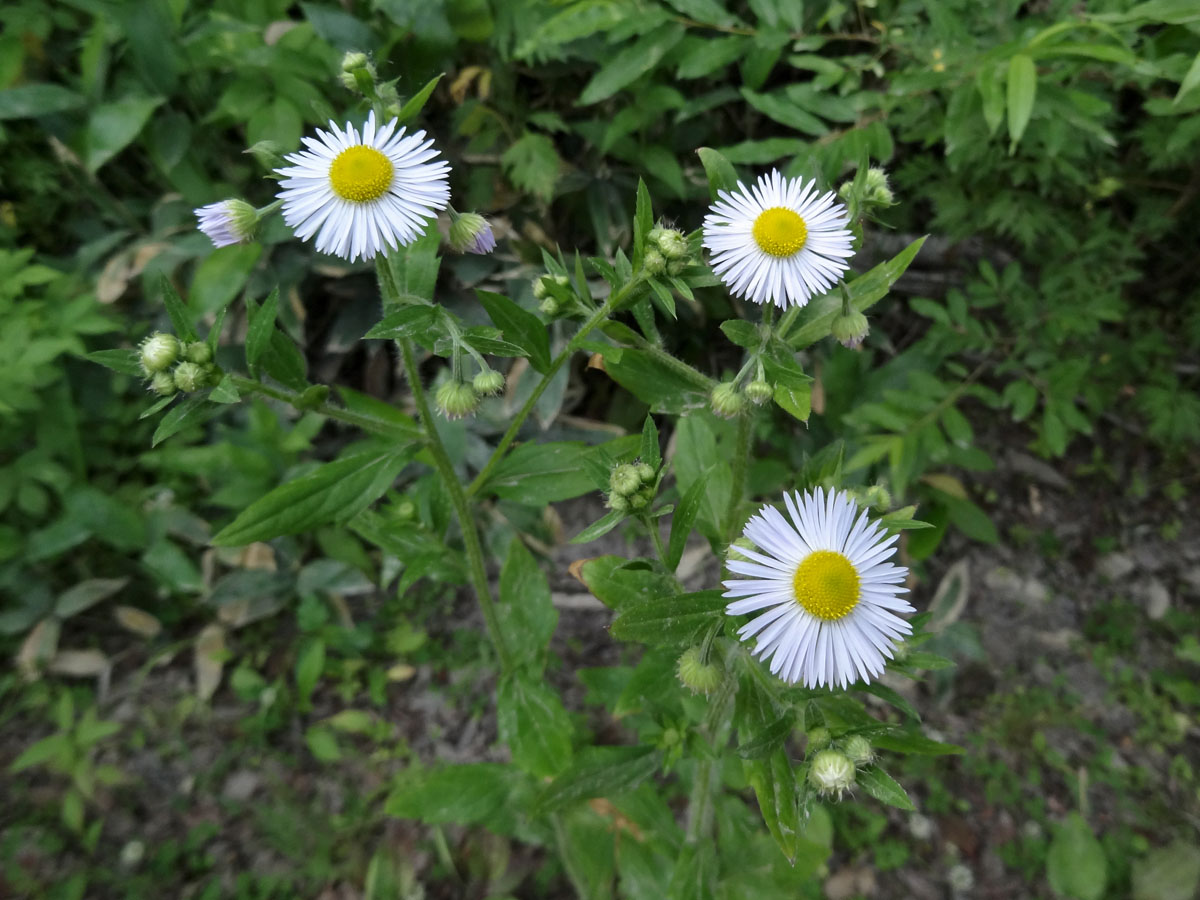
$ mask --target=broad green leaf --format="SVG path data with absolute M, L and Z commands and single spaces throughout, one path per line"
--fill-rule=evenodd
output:
M 891 287 L 907 269 L 926 240 L 924 236 L 914 241 L 892 259 L 879 264 L 867 272 L 847 283 L 852 306 L 860 312 L 864 312 L 887 294 Z M 800 324 L 786 335 L 787 344 L 798 351 L 829 335 L 833 320 L 840 312 L 842 299 L 838 291 L 833 291 L 810 301 L 800 314 Z
M 278 312 L 279 289 L 277 286 L 263 302 L 261 306 L 251 306 L 248 301 L 249 319 L 245 348 L 246 362 L 251 366 L 257 365 L 269 348 Z
M 530 552 L 518 537 L 510 542 L 509 551 L 500 573 L 498 613 L 502 632 L 507 645 L 514 653 L 517 662 L 532 665 L 539 674 L 544 664 L 545 653 L 558 621 L 558 613 L 552 603 L 549 585 L 545 575 Z
M 70 737 L 66 734 L 59 733 L 51 735 L 36 742 L 25 749 L 9 767 L 8 771 L 14 773 L 55 760 L 66 760 L 74 752 L 71 744 Z
M 570 761 L 572 728 L 570 719 L 557 693 L 543 681 L 520 673 L 503 676 L 497 695 L 497 726 L 500 738 L 510 749 L 514 763 L 529 774 L 540 777 L 553 776 L 562 771 Z
M 818 118 L 792 101 L 778 94 L 762 94 L 743 86 L 741 93 L 744 99 L 755 109 L 777 122 L 804 134 L 818 137 L 828 133 L 828 126 Z
M 298 655 L 295 672 L 295 676 L 298 700 L 302 707 L 308 707 L 313 692 L 324 670 L 326 654 L 325 642 L 314 637 L 306 643 Z
M 708 486 L 707 473 L 702 473 L 691 485 L 683 495 L 672 517 L 670 534 L 668 543 L 666 564 L 672 572 L 677 568 L 681 559 L 687 540 L 707 494 Z
M 303 391 L 309 386 L 306 378 L 307 364 L 304 356 L 291 338 L 278 329 L 272 329 L 269 344 L 260 361 L 267 374 L 280 383 L 294 390 Z
M 883 803 L 908 811 L 915 811 L 915 807 L 902 787 L 884 771 L 876 765 L 869 765 L 856 772 L 856 783 L 873 797 Z
M 100 105 L 90 114 L 84 137 L 84 163 L 89 172 L 94 173 L 133 141 L 142 130 L 157 107 L 163 103 L 163 97 L 127 97 L 120 100 Z
M 397 118 L 402 125 L 420 114 L 429 98 L 445 73 L 440 73 L 428 81 L 418 92 L 405 102 L 397 114 Z
M 491 763 L 446 766 L 432 771 L 407 770 L 398 776 L 383 809 L 387 815 L 420 820 L 430 824 L 476 824 L 490 821 L 502 811 L 524 787 L 525 777 L 509 766 Z
M 956 745 L 934 741 L 914 732 L 895 730 L 871 737 L 872 742 L 877 748 L 895 752 L 919 755 L 955 755 L 964 753 L 963 748 Z
M 476 294 L 492 322 L 503 334 L 505 339 L 521 347 L 527 355 L 531 366 L 540 373 L 548 374 L 552 362 L 547 328 L 536 315 L 525 310 L 505 296 L 491 292 L 479 290 Z
M 360 452 L 321 466 L 305 475 L 281 485 L 253 503 L 212 539 L 214 546 L 237 546 L 302 532 L 321 524 L 346 521 L 368 506 L 388 489 L 415 451 L 410 447 L 402 447 L 385 452 Z
M 65 619 L 85 610 L 122 589 L 128 582 L 128 578 L 101 579 L 97 578 L 83 581 L 73 586 L 59 595 L 55 602 L 54 613 L 59 619 Z
M 1200 53 L 1197 54 L 1187 72 L 1181 82 L 1179 88 L 1173 101 L 1174 104 L 1178 104 L 1182 99 L 1200 84 Z
M 587 106 L 608 98 L 654 68 L 667 52 L 684 37 L 685 30 L 682 26 L 672 23 L 660 27 L 644 35 L 634 43 L 627 45 L 610 58 L 585 86 L 577 101 L 579 105 Z
M 204 315 L 213 313 L 229 303 L 240 293 L 262 252 L 262 246 L 258 244 L 240 244 L 216 249 L 197 266 L 191 285 L 189 297 L 190 308 L 195 314 Z
M 377 339 L 400 340 L 406 338 L 417 338 L 423 336 L 436 325 L 442 313 L 436 306 L 424 304 L 413 304 L 394 309 L 364 335 L 364 339 Z
M 1085 820 L 1077 813 L 1072 813 L 1056 830 L 1047 854 L 1047 876 L 1051 887 L 1060 895 L 1077 900 L 1100 900 L 1104 895 L 1107 884 L 1107 861 L 1102 847 Z
M 651 746 L 626 746 L 616 747 L 594 746 L 584 749 L 569 767 L 544 789 L 537 799 L 533 812 L 538 815 L 554 812 L 580 801 L 596 797 L 611 797 L 631 790 L 654 774 L 661 764 L 661 753 Z
M 983 115 L 988 128 L 989 134 L 995 134 L 1004 118 L 1005 106 L 1005 90 L 1001 77 L 1002 72 L 993 66 L 982 66 L 976 76 L 976 86 L 981 98 Z
M 605 370 L 612 379 L 649 406 L 654 413 L 681 413 L 688 405 L 699 405 L 715 385 L 704 376 L 670 365 L 652 353 L 635 349 L 613 347 L 604 352 Z
M 337 762 L 344 757 L 335 735 L 331 730 L 320 726 L 311 726 L 305 730 L 305 741 L 310 751 L 319 762 L 326 763 Z
M 765 759 L 743 760 L 743 768 L 747 779 L 755 793 L 765 824 L 789 863 L 795 861 L 800 830 L 799 795 L 797 781 L 798 774 L 784 749 L 777 749 Z
M 1153 851 L 1148 856 L 1133 863 L 1132 882 L 1134 900 L 1193 900 L 1200 885 L 1200 846 L 1183 838 L 1179 838 L 1171 846 Z
M 807 421 L 811 413 L 811 385 L 806 385 L 802 388 L 797 389 L 781 384 L 776 384 L 773 395 L 774 402 L 781 408 L 800 421 Z
M 1007 103 L 1008 129 L 1010 137 L 1010 154 L 1014 151 L 1028 124 L 1034 107 L 1037 85 L 1037 75 L 1036 66 L 1032 58 L 1025 54 L 1017 54 L 1010 59 L 1007 78 Z
M 664 594 L 677 590 L 673 579 L 640 563 L 632 563 L 617 556 L 603 556 L 587 560 L 579 569 L 579 578 L 592 594 L 610 608 L 618 611 L 640 605 Z
M 718 856 L 706 847 L 695 844 L 685 844 L 675 860 L 666 894 L 666 900 L 715 900 L 718 880 Z
M 0 91 L 0 121 L 27 118 L 34 118 L 63 112 L 81 107 L 85 102 L 85 97 L 60 85 L 49 83 L 36 83 L 13 87 Z
M 750 322 L 740 319 L 730 319 L 721 323 L 720 327 L 722 331 L 731 342 L 743 348 L 750 349 L 757 349 L 762 343 L 762 337 L 757 326 Z
M 740 744 L 737 749 L 738 756 L 746 760 L 758 760 L 763 759 L 783 749 L 784 745 L 795 729 L 796 724 L 795 715 L 789 710 L 772 722 L 759 729 L 752 737 Z
M 583 444 L 572 442 L 554 442 L 541 444 L 531 443 L 523 444 L 510 453 L 496 469 L 484 488 L 500 498 L 512 500 L 530 506 L 541 506 L 582 495 L 596 489 L 583 466 L 583 458 L 589 451 Z
M 701 632 L 722 619 L 727 601 L 720 590 L 715 589 L 686 594 L 669 594 L 622 606 L 611 627 L 612 634 L 621 640 L 642 642 L 652 646 L 682 646 L 693 642 Z
M 731 192 L 735 190 L 739 182 L 736 171 L 730 161 L 718 151 L 707 147 L 701 147 L 697 151 L 707 176 L 711 200 L 716 201 L 721 191 Z
M 384 258 L 388 280 L 383 289 L 385 313 L 390 313 L 406 298 L 417 298 L 424 301 L 432 301 L 440 266 L 439 250 L 441 238 L 437 228 L 429 225 L 416 241 L 396 251 L 390 251 Z M 394 287 L 395 295 L 390 292 Z

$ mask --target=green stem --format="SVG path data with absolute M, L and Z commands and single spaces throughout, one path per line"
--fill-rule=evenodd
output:
M 753 415 L 749 412 L 745 412 L 738 417 L 736 441 L 732 463 L 732 475 L 730 496 L 725 518 L 724 532 L 726 543 L 731 542 L 739 525 L 738 512 L 742 501 L 746 471 L 752 433 Z
M 485 622 L 486 629 L 505 673 L 512 671 L 513 660 L 504 641 L 485 568 L 482 549 L 466 495 L 436 429 L 426 393 L 422 386 L 411 339 L 405 338 L 397 342 L 401 350 L 406 375 L 436 468 L 455 508 L 468 560 L 469 573 Z
M 644 521 L 651 535 L 658 556 L 660 560 L 667 569 L 671 572 L 671 567 L 667 560 L 667 555 L 662 540 L 658 520 L 647 516 Z
M 798 317 L 800 312 L 800 307 L 796 306 L 791 306 L 783 315 L 774 327 L 774 333 L 781 341 L 786 342 L 788 332 Z
M 618 291 L 612 292 L 601 306 L 585 322 L 551 363 L 549 369 L 513 419 L 483 468 L 466 489 L 466 495 L 471 498 L 485 484 L 515 438 L 524 422 L 557 373 L 571 356 L 577 351 L 590 332 L 607 318 L 642 280 L 640 276 L 634 278 Z
M 228 375 L 230 382 L 242 393 L 255 393 L 288 404 L 301 411 L 308 411 L 352 425 L 374 434 L 394 436 L 400 426 L 373 417 L 330 405 L 326 402 L 310 405 L 304 402 L 300 393 L 278 388 L 242 376 Z

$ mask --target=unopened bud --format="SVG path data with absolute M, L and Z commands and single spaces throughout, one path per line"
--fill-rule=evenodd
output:
M 610 474 L 610 488 L 615 493 L 627 497 L 638 492 L 642 483 L 635 466 L 631 464 L 620 464 L 613 468 Z
M 824 749 L 830 746 L 832 738 L 829 729 L 822 726 L 818 726 L 808 731 L 806 735 L 807 747 L 807 752 L 811 753 L 815 751 Z
M 185 361 L 176 366 L 173 373 L 174 384 L 180 391 L 193 392 L 203 387 L 207 380 L 207 372 L 202 366 L 192 362 Z
M 865 198 L 867 202 L 882 206 L 890 206 L 894 204 L 894 195 L 890 187 L 886 171 L 881 168 L 871 167 L 867 172 L 865 179 Z
M 448 381 L 440 386 L 435 396 L 435 400 L 439 408 L 448 419 L 457 419 L 474 413 L 478 406 L 480 398 L 472 386 L 462 382 Z
M 767 402 L 773 397 L 774 393 L 772 386 L 767 381 L 756 380 L 749 383 L 745 390 L 745 396 L 756 405 L 760 405 Z
M 612 492 L 608 495 L 607 502 L 608 507 L 619 512 L 628 512 L 630 508 L 629 500 L 626 497 L 615 492 Z
M 451 246 L 456 252 L 482 255 L 490 253 L 497 246 L 491 224 L 482 216 L 476 213 L 456 214 L 452 213 L 448 239 Z
M 561 307 L 558 302 L 553 296 L 545 296 L 539 306 L 539 310 L 546 315 L 551 316 L 557 315 Z
M 488 370 L 477 374 L 474 378 L 472 383 L 475 390 L 482 396 L 490 396 L 498 393 L 505 387 L 505 379 L 502 374 L 493 370 Z
M 640 462 L 636 464 L 636 471 L 639 478 L 643 484 L 647 484 L 653 481 L 656 475 L 654 468 L 647 463 Z
M 168 372 L 163 371 L 154 373 L 150 383 L 150 391 L 161 396 L 170 396 L 176 393 L 177 389 L 173 375 Z
M 194 210 L 198 223 L 197 228 L 210 239 L 215 247 L 219 248 L 249 241 L 253 236 L 259 219 L 257 210 L 244 200 L 234 198 L 221 201 Z
M 704 663 L 700 647 L 692 647 L 685 651 L 680 657 L 677 664 L 677 675 L 681 683 L 695 693 L 708 694 L 720 684 L 722 671 L 715 665 L 710 662 Z
M 688 242 L 681 232 L 671 229 L 665 229 L 658 237 L 657 242 L 663 256 L 670 260 L 685 260 L 688 255 Z
M 852 735 L 843 743 L 843 751 L 848 759 L 857 766 L 863 766 L 869 764 L 874 758 L 873 748 L 867 739 L 861 735 Z
M 658 275 L 663 273 L 666 269 L 667 263 L 660 251 L 650 248 L 645 251 L 643 261 L 643 265 L 646 272 L 651 275 Z
M 717 415 L 724 418 L 733 418 L 742 412 L 745 406 L 745 398 L 737 389 L 734 382 L 724 382 L 717 385 L 713 390 L 710 397 L 711 410 Z
M 808 776 L 809 784 L 822 796 L 836 796 L 839 800 L 843 793 L 855 785 L 855 766 L 845 755 L 836 750 L 826 749 L 817 753 L 811 761 Z
M 678 276 L 683 272 L 687 265 L 687 261 L 683 259 L 673 259 L 668 262 L 667 267 L 667 274 L 671 276 Z
M 631 509 L 637 511 L 645 508 L 652 498 L 648 498 L 640 491 L 627 497 Z
M 850 349 L 858 349 L 869 332 L 869 326 L 865 315 L 858 311 L 853 310 L 846 314 L 841 314 L 834 319 L 831 330 L 833 337 L 844 346 Z
M 406 497 L 396 502 L 393 508 L 393 515 L 398 519 L 407 521 L 413 519 L 416 515 L 417 510 L 414 502 L 410 499 Z
M 306 388 L 296 402 L 297 408 L 305 410 L 314 410 L 324 404 L 330 394 L 330 389 L 328 385 L 312 385 Z
M 189 342 L 184 349 L 184 354 L 188 361 L 201 365 L 204 365 L 212 361 L 213 356 L 212 351 L 206 342 L 201 341 Z
M 171 334 L 160 332 L 156 332 L 145 339 L 140 348 L 140 361 L 143 369 L 148 375 L 162 372 L 171 366 L 179 356 L 181 348 L 180 342 Z
M 353 51 L 348 51 L 343 57 L 340 69 L 344 72 L 351 72 L 355 69 L 367 66 L 369 63 L 369 59 L 365 53 Z
M 544 277 L 538 277 L 533 280 L 532 287 L 533 295 L 535 299 L 541 300 L 547 297 L 548 292 Z
M 877 485 L 868 486 L 863 493 L 864 505 L 880 510 L 886 510 L 891 507 L 892 499 L 888 490 L 881 485 Z

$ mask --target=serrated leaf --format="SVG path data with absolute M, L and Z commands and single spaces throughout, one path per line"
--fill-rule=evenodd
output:
M 915 811 L 915 807 L 902 786 L 876 765 L 869 765 L 856 772 L 856 783 L 873 797 L 883 803 L 908 811 Z
M 514 186 L 533 195 L 544 202 L 548 202 L 553 196 L 561 165 L 561 161 L 552 139 L 540 134 L 528 132 L 510 146 L 501 157 L 501 165 L 506 175 Z
M 577 101 L 579 105 L 586 106 L 606 99 L 653 69 L 668 51 L 684 37 L 685 30 L 682 26 L 672 23 L 660 27 L 644 35 L 635 42 L 624 47 L 608 60 L 585 86 Z
M 85 358 L 122 374 L 137 377 L 146 377 L 140 364 L 138 351 L 130 349 L 111 349 L 91 352 L 87 354 Z
M 279 290 L 277 286 L 263 302 L 261 306 L 248 306 L 250 311 L 245 348 L 246 362 L 251 366 L 257 365 L 270 346 L 278 311 Z
M 418 819 L 431 824 L 473 824 L 488 821 L 506 806 L 524 778 L 510 766 L 491 763 L 444 766 L 433 771 L 402 771 L 387 800 L 383 811 L 390 816 Z
M 253 503 L 212 539 L 214 546 L 238 546 L 271 539 L 282 535 L 299 533 L 328 522 L 348 520 L 384 493 L 414 453 L 412 447 L 403 447 L 384 453 L 359 453 L 323 465 L 305 475 L 281 485 Z
M 501 680 L 497 696 L 497 726 L 501 740 L 509 746 L 515 764 L 527 773 L 540 777 L 554 776 L 565 768 L 571 757 L 571 722 L 559 696 L 552 688 L 523 674 L 509 674 Z
M 621 640 L 645 643 L 651 646 L 684 646 L 694 641 L 698 634 L 722 619 L 727 601 L 720 590 L 708 590 L 691 593 L 661 596 L 622 606 L 612 625 L 612 634 Z
M 629 791 L 654 774 L 661 763 L 661 753 L 651 746 L 634 746 L 630 747 L 589 747 L 538 796 L 533 812 L 536 816 L 552 813 L 579 801 L 596 797 L 609 797 Z
M 502 633 L 518 664 L 529 665 L 539 672 L 544 664 L 546 649 L 553 635 L 558 619 L 558 613 L 553 604 L 547 578 L 530 552 L 518 537 L 511 541 L 500 575 L 497 611 Z

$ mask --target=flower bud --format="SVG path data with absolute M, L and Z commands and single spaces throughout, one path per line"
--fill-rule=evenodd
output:
M 217 248 L 249 241 L 252 237 L 259 218 L 257 210 L 244 200 L 234 198 L 208 205 L 194 210 L 198 220 L 198 229 L 208 237 Z
M 448 237 L 450 245 L 456 252 L 484 255 L 489 253 L 495 248 L 496 243 L 491 224 L 482 216 L 476 213 L 455 214 L 451 213 L 452 220 Z
M 169 372 L 162 371 L 154 373 L 150 383 L 150 391 L 161 396 L 170 396 L 176 393 L 177 389 L 173 375 Z
M 439 387 L 435 396 L 435 402 L 444 415 L 449 419 L 457 419 L 474 413 L 478 406 L 480 398 L 472 386 L 462 382 L 448 381 Z
M 627 497 L 638 492 L 643 484 L 635 466 L 630 464 L 620 464 L 613 468 L 610 475 L 610 487 L 613 493 Z
M 647 235 L 647 242 L 652 245 L 657 245 L 662 235 L 666 230 L 662 226 L 656 225 L 650 231 Z
M 647 463 L 643 462 L 637 462 L 635 466 L 637 474 L 643 484 L 648 484 L 653 482 L 656 473 L 654 468 Z
M 843 747 L 843 751 L 846 757 L 857 766 L 865 766 L 874 760 L 874 752 L 869 742 L 863 735 L 852 735 L 845 740 Z
M 630 501 L 624 496 L 613 492 L 608 495 L 607 504 L 609 508 L 619 512 L 628 512 L 630 509 Z
M 745 397 L 758 406 L 769 401 L 773 396 L 774 392 L 772 387 L 768 382 L 760 380 L 756 380 L 749 383 L 745 390 Z
M 557 300 L 551 296 L 545 296 L 539 306 L 539 310 L 543 313 L 549 316 L 554 316 L 558 314 L 560 306 Z
M 533 280 L 532 285 L 533 295 L 535 299 L 541 300 L 547 297 L 548 292 L 544 277 L 538 277 Z
M 700 648 L 693 647 L 685 651 L 679 658 L 677 665 L 677 675 L 681 683 L 695 693 L 708 694 L 720 684 L 722 671 L 714 664 L 704 662 Z
M 824 749 L 830 746 L 832 738 L 829 729 L 820 725 L 808 731 L 806 735 L 807 747 L 807 752 L 811 752 Z
M 880 510 L 886 510 L 891 507 L 892 499 L 888 490 L 881 485 L 876 484 L 866 488 L 863 494 L 864 505 Z
M 661 253 L 657 250 L 649 247 L 645 252 L 643 259 L 643 266 L 646 272 L 651 275 L 658 275 L 663 273 L 666 269 L 667 264 L 665 259 Z
M 476 392 L 483 396 L 490 396 L 498 393 L 505 387 L 505 379 L 502 374 L 493 370 L 479 372 L 474 378 L 472 383 Z
M 687 265 L 687 261 L 683 259 L 673 259 L 668 262 L 667 267 L 667 274 L 671 276 L 678 276 L 683 272 Z
M 837 750 L 827 749 L 817 753 L 811 761 L 808 776 L 809 784 L 822 796 L 836 796 L 839 800 L 844 792 L 855 785 L 855 767 L 851 760 Z
M 200 341 L 195 341 L 187 344 L 184 349 L 184 355 L 188 361 L 195 363 L 202 366 L 212 361 L 213 356 L 212 351 L 206 342 Z
M 870 203 L 881 206 L 889 206 L 894 205 L 894 194 L 890 188 L 886 172 L 881 168 L 872 167 L 868 169 L 865 179 L 865 199 Z
M 395 518 L 406 521 L 413 519 L 416 515 L 417 510 L 415 504 L 411 499 L 404 497 L 397 501 L 393 507 L 392 512 Z
M 736 384 L 732 382 L 724 382 L 717 385 L 713 390 L 710 397 L 711 410 L 717 415 L 724 418 L 733 418 L 742 412 L 745 406 L 745 398 L 737 389 Z
M 204 387 L 207 381 L 208 372 L 201 365 L 191 362 L 185 361 L 176 366 L 173 373 L 173 380 L 175 385 L 180 391 L 193 392 Z
M 629 503 L 630 509 L 637 511 L 645 508 L 652 498 L 648 498 L 640 491 L 626 497 Z
M 162 372 L 171 366 L 179 356 L 181 348 L 180 342 L 171 334 L 156 331 L 144 340 L 140 348 L 140 361 L 143 369 L 148 375 Z
M 365 67 L 369 65 L 369 59 L 365 53 L 354 51 L 349 51 L 344 54 L 341 65 L 341 72 L 351 72 L 355 69 Z
M 670 260 L 685 260 L 688 255 L 688 242 L 681 232 L 671 229 L 664 229 L 657 239 L 658 246 L 663 256 Z
M 869 326 L 865 315 L 858 311 L 853 310 L 847 314 L 841 314 L 834 319 L 831 330 L 833 337 L 844 346 L 850 349 L 858 349 L 869 332 Z

